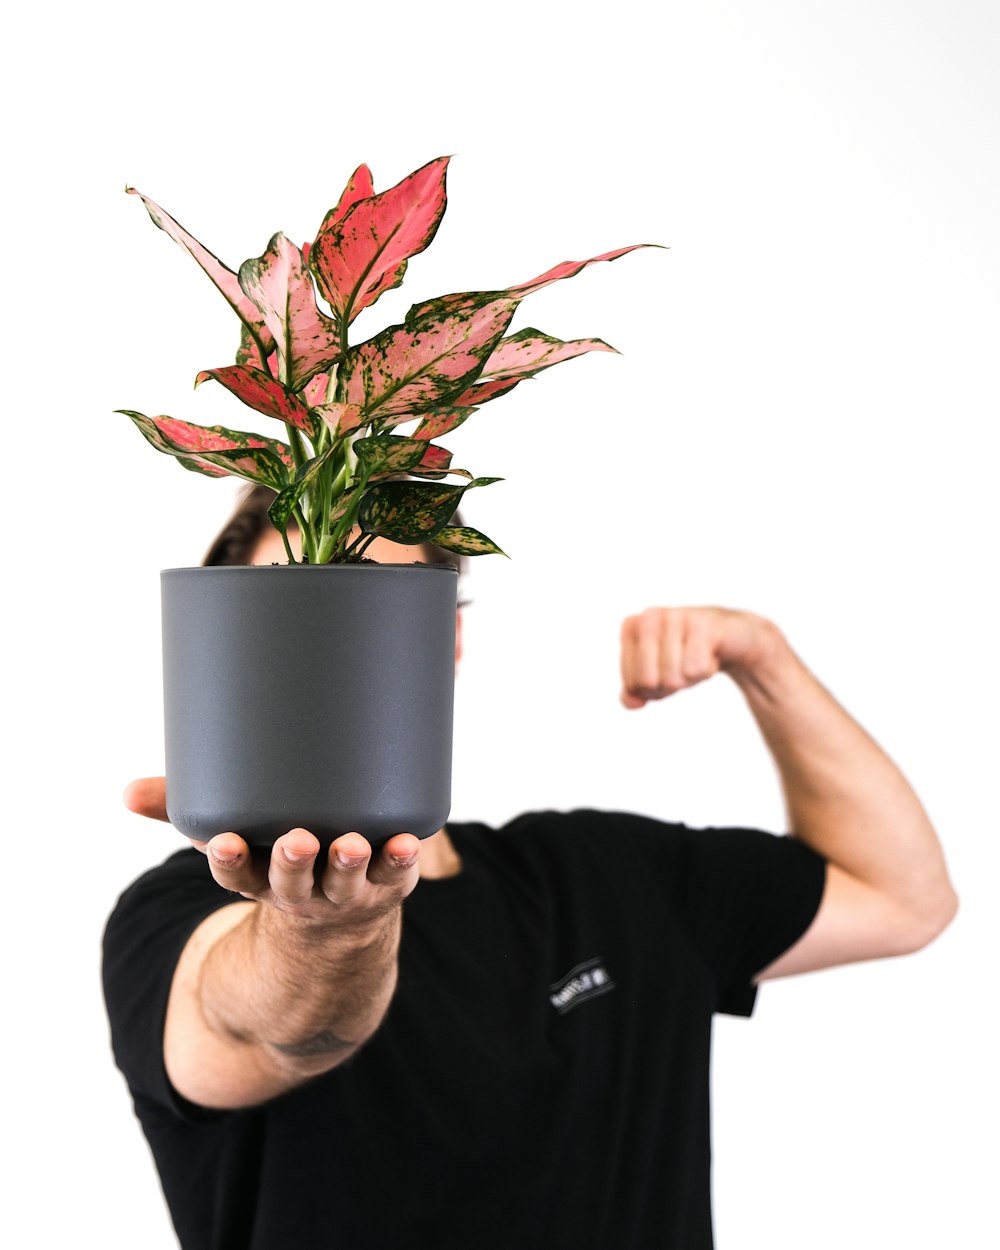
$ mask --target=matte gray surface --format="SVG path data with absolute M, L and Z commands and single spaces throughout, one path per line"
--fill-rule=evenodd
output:
M 440 829 L 450 810 L 457 572 L 441 565 L 345 565 L 173 569 L 161 573 L 167 806 L 170 821 L 183 833 L 203 840 L 223 831 L 236 831 L 253 844 L 266 845 L 291 828 L 305 827 L 325 841 L 353 830 L 376 842 L 403 830 L 425 838 Z

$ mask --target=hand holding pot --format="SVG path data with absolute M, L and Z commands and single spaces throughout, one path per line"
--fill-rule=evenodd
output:
M 204 919 L 187 942 L 174 973 L 164 1031 L 164 1059 L 171 1084 L 186 1099 L 214 1109 L 244 1107 L 270 1099 L 341 1063 L 365 1043 L 380 1023 L 395 987 L 401 903 L 417 882 L 420 841 L 410 834 L 394 835 L 376 853 L 357 832 L 336 839 L 321 862 L 319 840 L 298 828 L 279 837 L 273 847 L 252 852 L 242 837 L 226 832 L 196 846 L 206 855 L 214 879 L 251 902 L 234 899 Z M 164 778 L 149 778 L 131 783 L 123 797 L 132 812 L 166 820 Z
M 358 833 L 346 833 L 332 843 L 324 862 L 318 862 L 321 850 L 319 841 L 305 829 L 295 829 L 278 838 L 268 856 L 253 854 L 245 841 L 234 833 L 221 833 L 207 842 L 188 839 L 206 856 L 213 878 L 224 888 L 298 918 L 318 922 L 328 921 L 340 927 L 369 924 L 395 908 L 417 883 L 420 841 L 409 833 L 390 837 L 375 853 L 368 842 Z M 166 821 L 165 782 L 161 776 L 133 781 L 123 795 L 127 808 L 139 814 Z

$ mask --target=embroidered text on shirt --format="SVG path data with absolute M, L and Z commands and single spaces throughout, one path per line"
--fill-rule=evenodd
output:
M 580 1003 L 612 990 L 615 986 L 603 964 L 602 957 L 595 957 L 578 965 L 562 978 L 550 986 L 550 1001 L 560 1014 L 564 1014 Z

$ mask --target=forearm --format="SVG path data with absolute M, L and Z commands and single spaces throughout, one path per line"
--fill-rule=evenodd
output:
M 954 910 L 954 898 L 938 839 L 917 796 L 897 766 L 804 666 L 775 626 L 765 622 L 763 644 L 750 663 L 733 665 L 728 671 L 742 691 L 776 763 L 785 796 L 791 832 L 839 868 L 887 896 L 915 916 L 939 917 Z
M 203 963 L 198 988 L 199 1005 L 206 1025 L 220 1036 L 239 1044 L 256 1048 L 259 1066 L 272 1068 L 277 1080 L 290 1086 L 333 1067 L 348 1057 L 374 1033 L 382 1019 L 395 989 L 400 923 L 399 910 L 348 930 L 283 914 L 265 905 L 257 905 L 211 947 Z

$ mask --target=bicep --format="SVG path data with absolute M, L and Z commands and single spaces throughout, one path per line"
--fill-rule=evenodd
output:
M 828 862 L 823 896 L 815 917 L 806 931 L 792 946 L 753 978 L 754 983 L 845 964 L 913 952 L 922 944 L 915 936 L 914 925 L 904 910 L 892 899 L 833 864 Z

